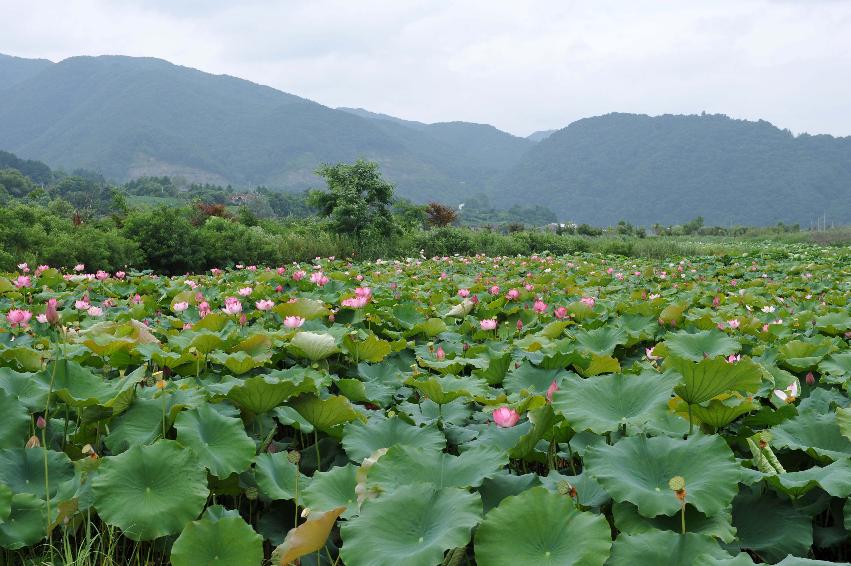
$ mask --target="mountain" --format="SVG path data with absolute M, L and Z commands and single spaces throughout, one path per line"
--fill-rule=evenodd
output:
M 518 161 L 520 149 L 532 144 L 488 126 L 438 125 L 427 132 L 338 110 L 268 87 L 229 76 L 217 76 L 157 59 L 116 56 L 94 57 L 74 57 L 46 66 L 0 91 L 0 148 L 27 158 L 41 159 L 55 167 L 90 169 L 118 181 L 149 175 L 183 176 L 192 181 L 240 185 L 263 185 L 298 190 L 323 184 L 312 172 L 323 162 L 351 161 L 360 157 L 378 161 L 387 177 L 398 184 L 398 194 L 415 199 L 457 200 L 459 192 L 486 187 L 494 177 Z M 459 147 L 453 140 L 461 140 L 470 147 Z
M 808 223 L 826 212 L 830 222 L 851 223 L 851 138 L 792 134 L 763 121 L 735 120 L 722 115 L 660 116 L 613 114 L 583 119 L 555 132 L 541 131 L 522 139 L 488 125 L 465 122 L 423 123 L 352 108 L 333 109 L 297 96 L 230 76 L 210 74 L 157 59 L 118 56 L 74 57 L 58 62 L 0 56 L 0 149 L 68 170 L 84 168 L 119 182 L 147 175 L 183 176 L 191 181 L 244 186 L 262 185 L 294 191 L 323 184 L 314 174 L 317 165 L 363 158 L 378 161 L 385 176 L 397 184 L 397 194 L 419 202 L 438 201 L 454 205 L 483 194 L 493 206 L 544 205 L 563 219 L 605 226 L 623 219 L 637 224 L 682 223 L 700 215 L 710 224 Z
M 536 131 L 526 137 L 529 140 L 535 142 L 539 142 L 545 139 L 557 131 L 558 130 L 553 129 L 549 130 L 542 130 Z
M 517 203 L 544 203 L 562 218 L 599 225 L 611 225 L 622 219 L 638 224 L 677 223 L 702 215 L 708 225 L 796 223 L 806 224 L 826 212 L 828 221 L 851 224 L 851 138 L 804 134 L 795 136 L 764 121 L 735 120 L 723 115 L 666 115 L 654 117 L 629 114 L 611 114 L 577 121 L 543 140 L 525 154 L 521 161 L 497 181 L 491 199 L 495 205 L 505 206 Z
M 30 78 L 53 64 L 51 61 L 44 59 L 27 59 L 0 54 L 0 91 Z

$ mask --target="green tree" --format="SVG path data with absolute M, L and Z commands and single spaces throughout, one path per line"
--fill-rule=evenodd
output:
M 122 230 L 123 234 L 138 245 L 144 255 L 146 266 L 158 272 L 171 273 L 182 273 L 196 271 L 204 267 L 204 253 L 199 236 L 181 209 L 162 207 L 146 210 L 135 210 L 128 215 Z
M 395 223 L 390 208 L 393 200 L 394 186 L 382 178 L 377 163 L 359 160 L 352 164 L 341 163 L 334 165 L 324 165 L 317 170 L 317 174 L 325 178 L 329 191 L 312 191 L 310 195 L 310 204 L 319 210 L 320 215 L 329 217 L 332 230 L 339 234 L 351 236 L 359 240 L 362 236 L 385 237 L 397 232 L 398 228 Z

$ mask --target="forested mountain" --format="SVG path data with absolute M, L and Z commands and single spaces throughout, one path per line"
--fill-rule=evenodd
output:
M 815 217 L 826 213 L 828 222 L 851 223 L 851 138 L 803 135 L 795 136 L 764 121 L 734 120 L 722 115 L 667 115 L 655 117 L 627 114 L 613 114 L 579 120 L 538 143 L 511 171 L 501 178 L 490 200 L 498 206 L 534 202 L 544 203 L 562 218 L 599 225 L 613 224 L 622 218 L 638 224 L 677 223 L 701 214 L 708 224 L 765 224 L 799 222 L 808 225 Z
M 700 215 L 709 223 L 769 224 L 780 221 L 806 224 L 826 211 L 829 221 L 851 223 L 851 138 L 791 134 L 768 123 L 734 120 L 722 115 L 660 116 L 613 114 L 580 120 L 561 130 L 536 132 L 527 138 L 516 137 L 488 125 L 460 122 L 427 124 L 351 108 L 332 109 L 306 99 L 234 77 L 210 74 L 155 59 L 118 56 L 74 57 L 57 63 L 0 56 L 0 148 L 69 171 L 84 167 L 118 183 L 143 176 L 173 176 L 195 182 L 250 187 L 260 185 L 297 192 L 322 183 L 313 173 L 318 165 L 364 158 L 378 162 L 385 176 L 397 185 L 397 194 L 419 202 L 440 201 L 455 205 L 483 193 L 494 206 L 542 205 L 554 211 L 560 219 L 593 224 L 612 224 L 622 219 L 639 224 L 680 223 Z

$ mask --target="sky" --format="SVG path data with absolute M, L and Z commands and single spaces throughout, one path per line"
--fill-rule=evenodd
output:
M 0 0 L 0 53 L 58 61 L 69 56 L 111 54 L 157 57 L 212 73 L 234 75 L 332 106 L 358 107 L 424 122 L 460 120 L 487 123 L 518 135 L 563 127 L 578 119 L 613 112 L 663 114 L 724 113 L 736 118 L 764 119 L 796 133 L 851 135 L 851 0 L 276 0 Z

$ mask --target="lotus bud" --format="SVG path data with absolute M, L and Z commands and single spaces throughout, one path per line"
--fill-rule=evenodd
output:
M 813 373 L 812 372 L 808 372 L 805 379 L 807 385 L 813 385 L 815 382 L 815 378 Z
M 46 426 L 46 422 L 43 416 L 39 416 L 36 421 L 36 425 L 38 428 L 43 430 Z

